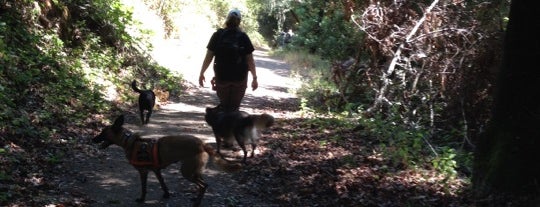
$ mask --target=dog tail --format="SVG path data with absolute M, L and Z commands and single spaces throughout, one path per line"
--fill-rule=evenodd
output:
M 141 90 L 137 87 L 137 83 L 136 80 L 133 80 L 131 84 L 132 89 L 136 92 L 141 93 Z
M 229 173 L 232 173 L 240 171 L 242 169 L 242 165 L 239 163 L 235 163 L 221 158 L 210 144 L 204 144 L 204 149 L 210 156 L 210 160 L 222 170 Z

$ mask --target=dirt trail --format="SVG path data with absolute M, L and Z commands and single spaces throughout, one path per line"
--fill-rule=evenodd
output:
M 163 171 L 165 180 L 173 195 L 168 199 L 161 199 L 162 192 L 154 175 L 149 176 L 147 200 L 144 205 L 137 205 L 133 200 L 139 196 L 140 190 L 140 182 L 136 170 L 128 164 L 120 147 L 113 146 L 105 150 L 96 150 L 92 156 L 82 155 L 73 157 L 73 174 L 78 178 L 66 186 L 72 192 L 84 194 L 94 203 L 90 206 L 191 206 L 190 198 L 194 197 L 195 186 L 181 177 L 178 164 L 173 164 Z M 186 49 L 186 45 L 174 40 L 168 40 L 157 46 L 154 55 L 160 64 L 182 74 L 190 86 L 186 92 L 179 97 L 179 102 L 172 102 L 161 105 L 151 118 L 151 123 L 145 126 L 141 126 L 135 109 L 126 116 L 126 128 L 140 133 L 145 137 L 159 137 L 166 135 L 182 133 L 195 135 L 209 143 L 215 143 L 210 127 L 204 122 L 204 111 L 206 106 L 213 106 L 217 104 L 217 98 L 212 90 L 207 86 L 201 89 L 197 86 L 198 76 L 204 53 L 204 48 L 194 49 Z M 297 85 L 289 77 L 289 68 L 284 62 L 270 58 L 263 50 L 256 50 L 255 55 L 260 88 L 255 91 L 248 89 L 241 109 L 250 113 L 260 113 L 265 112 L 274 115 L 278 120 L 286 117 L 297 101 L 295 96 L 287 91 Z M 205 170 L 205 179 L 209 185 L 207 192 L 203 200 L 203 206 L 274 206 L 263 197 L 255 194 L 244 185 L 232 179 L 240 173 L 226 173 L 210 167 Z M 213 74 L 210 67 L 206 74 L 208 81 Z

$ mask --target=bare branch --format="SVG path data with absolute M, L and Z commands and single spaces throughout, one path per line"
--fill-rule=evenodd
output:
M 379 107 L 388 87 L 390 80 L 388 77 L 389 74 L 392 74 L 395 69 L 398 59 L 400 59 L 401 54 L 403 49 L 404 49 L 406 43 L 409 43 L 410 40 L 417 31 L 420 26 L 422 25 L 426 18 L 427 14 L 429 14 L 431 11 L 439 1 L 440 0 L 434 0 L 431 5 L 427 8 L 423 16 L 422 17 L 416 24 L 406 37 L 405 39 L 400 45 L 394 54 L 394 56 L 390 63 L 386 72 L 386 73 L 381 76 L 383 80 L 383 84 L 372 107 L 369 108 L 368 111 L 371 111 Z

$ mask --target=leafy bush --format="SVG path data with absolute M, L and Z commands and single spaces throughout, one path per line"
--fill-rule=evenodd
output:
M 316 56 L 305 51 L 277 50 L 272 55 L 284 59 L 291 65 L 294 76 L 298 76 L 304 84 L 296 92 L 301 98 L 301 109 L 304 114 L 315 114 L 323 112 L 330 112 L 335 115 L 356 117 L 360 123 L 350 122 L 350 118 L 345 120 L 349 124 L 362 126 L 364 135 L 375 139 L 379 141 L 380 150 L 394 166 L 399 168 L 420 167 L 434 168 L 451 178 L 455 177 L 457 169 L 462 167 L 466 168 L 470 167 L 471 162 L 462 162 L 458 166 L 457 161 L 471 160 L 471 155 L 467 155 L 453 148 L 460 146 L 451 146 L 452 140 L 446 138 L 459 136 L 460 131 L 455 131 L 439 139 L 435 139 L 431 129 L 424 127 L 427 123 L 422 123 L 422 119 L 400 119 L 401 105 L 390 108 L 386 114 L 374 114 L 370 116 L 366 115 L 361 105 L 343 105 L 340 101 L 342 100 L 336 86 L 328 80 L 329 72 L 329 63 Z M 314 125 L 325 125 L 320 122 Z
M 4 159 L 0 159 L 0 165 L 7 169 L 19 169 L 33 165 L 32 171 L 47 172 L 56 169 L 46 166 L 57 164 L 66 157 L 67 145 L 86 136 L 73 136 L 81 129 L 95 126 L 102 114 L 116 113 L 118 108 L 132 103 L 122 102 L 130 97 L 119 95 L 129 87 L 129 82 L 134 78 L 146 80 L 158 79 L 164 82 L 156 82 L 156 86 L 178 94 L 182 89 L 179 85 L 181 78 L 154 63 L 138 45 L 147 43 L 140 37 L 131 36 L 127 31 L 133 24 L 130 11 L 117 0 L 110 1 L 100 0 L 95 1 L 79 0 L 54 0 L 30 1 L 0 1 L 0 154 Z M 26 186 L 24 173 L 14 171 L 0 171 L 0 184 L 12 186 Z M 20 187 L 20 191 L 0 194 L 0 205 L 26 198 L 20 195 L 31 195 L 43 189 Z

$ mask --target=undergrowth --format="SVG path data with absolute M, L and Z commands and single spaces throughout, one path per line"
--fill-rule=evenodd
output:
M 40 206 L 47 202 L 47 192 L 54 193 L 52 183 L 41 184 L 33 182 L 49 173 L 58 174 L 58 168 L 51 167 L 59 164 L 70 152 L 70 143 L 86 142 L 89 135 L 86 129 L 99 126 L 103 117 L 123 113 L 125 107 L 132 104 L 133 94 L 128 84 L 134 79 L 150 83 L 152 88 L 169 92 L 171 96 L 182 93 L 182 77 L 172 73 L 155 63 L 139 45 L 146 44 L 144 35 L 145 31 L 139 31 L 138 37 L 128 33 L 127 28 L 135 25 L 130 10 L 118 1 L 99 0 L 95 1 L 75 0 L 46 0 L 44 1 L 0 1 L 0 174 L 0 204 L 15 203 L 29 195 L 36 195 L 32 201 L 22 201 L 27 205 Z
M 347 104 L 343 106 L 337 87 L 327 78 L 331 76 L 329 68 L 331 64 L 314 54 L 289 48 L 284 50 L 276 50 L 272 55 L 283 59 L 291 65 L 293 75 L 300 79 L 303 84 L 296 92 L 301 99 L 300 106 L 302 116 L 313 117 L 308 122 L 315 122 L 323 128 L 333 126 L 327 126 L 321 123 L 326 123 L 328 119 L 318 119 L 322 117 L 330 117 L 351 129 L 361 130 L 360 134 L 378 140 L 378 150 L 395 168 L 408 169 L 435 169 L 448 179 L 453 179 L 458 177 L 465 178 L 470 175 L 472 159 L 472 154 L 453 141 L 452 137 L 460 136 L 459 130 L 448 132 L 436 132 L 417 123 L 404 121 L 397 113 L 379 114 L 366 113 L 362 104 Z

